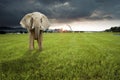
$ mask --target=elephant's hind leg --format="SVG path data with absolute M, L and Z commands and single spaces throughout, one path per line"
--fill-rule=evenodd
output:
M 42 50 L 42 30 L 40 30 L 40 33 L 37 40 L 38 44 L 39 50 Z
M 29 40 L 29 49 L 32 50 L 34 49 L 34 39 L 35 35 L 34 30 L 32 30 L 30 31 Z

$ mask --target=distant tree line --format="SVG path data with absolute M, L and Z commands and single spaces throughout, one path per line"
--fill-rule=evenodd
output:
M 20 27 L 10 27 L 4 26 L 0 26 L 0 34 L 13 33 L 18 33 L 23 34 L 21 33 L 26 33 L 29 32 L 25 29 Z
M 120 32 L 120 26 L 116 26 L 114 27 L 109 28 L 111 29 L 106 29 L 105 32 Z

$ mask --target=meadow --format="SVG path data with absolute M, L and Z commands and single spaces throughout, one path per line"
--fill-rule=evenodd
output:
M 35 45 L 35 50 L 31 51 L 28 48 L 28 34 L 10 34 L 0 35 L 0 80 L 120 80 L 120 35 L 116 35 L 120 33 L 106 33 L 102 32 L 100 33 L 44 33 L 43 40 L 43 50 L 39 52 L 37 45 L 37 41 Z

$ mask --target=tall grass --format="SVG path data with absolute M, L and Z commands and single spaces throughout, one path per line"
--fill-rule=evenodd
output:
M 0 35 L 0 66 L 1 80 L 119 80 L 120 78 L 120 45 L 119 40 L 120 42 L 120 36 L 117 36 L 112 33 L 53 33 L 49 34 L 44 34 L 43 47 L 43 51 L 39 52 L 37 48 L 37 41 L 35 45 L 35 50 L 31 51 L 28 50 L 28 36 L 27 34 L 23 34 L 17 35 L 18 34 L 11 35 L 13 34 Z

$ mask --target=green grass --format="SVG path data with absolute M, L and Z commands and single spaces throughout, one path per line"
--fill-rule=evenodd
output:
M 21 35 L 16 34 L 12 34 L 0 35 L 0 80 L 120 80 L 120 37 L 119 35 L 115 35 L 112 33 L 46 33 L 45 35 L 44 33 L 43 46 L 43 51 L 38 51 L 37 42 L 36 42 L 35 46 L 35 50 L 31 51 L 28 50 L 28 34 L 19 34 Z

